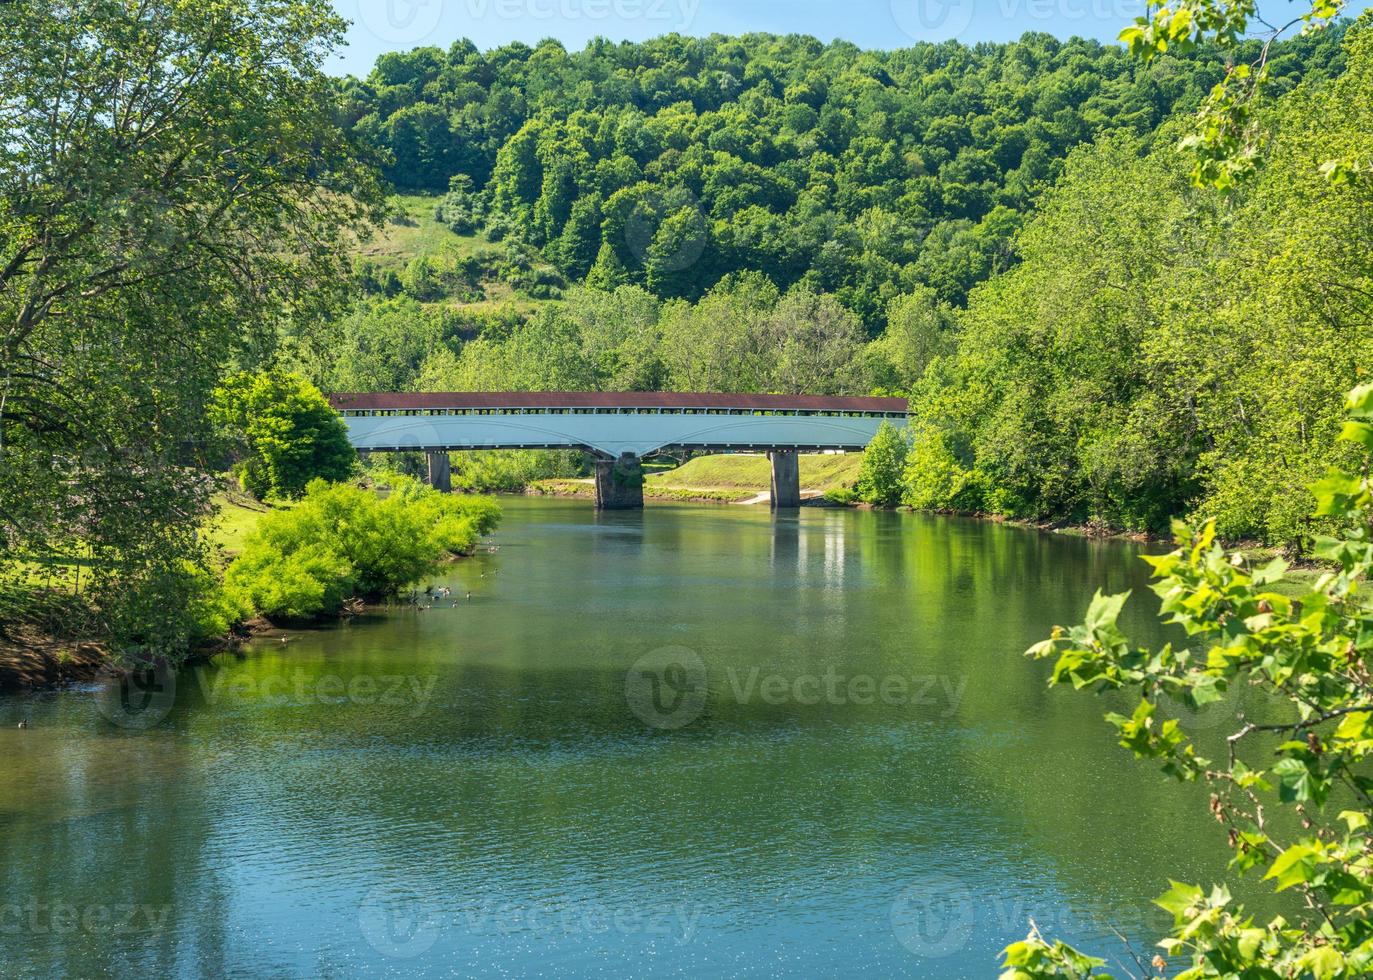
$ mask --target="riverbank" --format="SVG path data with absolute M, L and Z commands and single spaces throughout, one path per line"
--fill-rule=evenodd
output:
M 646 480 L 643 489 L 644 500 L 710 503 L 742 503 L 755 496 L 754 491 L 733 489 L 696 488 L 665 486 Z M 532 482 L 525 490 L 525 495 L 590 499 L 594 497 L 594 481 L 587 479 L 547 479 Z
M 733 453 L 698 456 L 675 468 L 647 473 L 643 486 L 644 500 L 711 503 L 762 504 L 769 501 L 771 465 L 765 454 Z M 816 453 L 801 455 L 798 462 L 802 495 L 811 504 L 829 490 L 855 483 L 862 458 L 862 453 Z M 591 498 L 594 494 L 594 485 L 591 479 L 556 478 L 533 481 L 524 489 L 527 495 Z
M 281 624 L 323 623 L 361 611 L 363 597 L 391 596 L 419 582 L 444 561 L 469 556 L 499 520 L 500 510 L 491 500 L 448 498 L 422 487 L 384 502 L 368 491 L 337 484 L 318 492 L 330 498 L 322 504 L 313 490 L 299 502 L 265 504 L 228 489 L 214 495 L 214 511 L 200 530 L 218 557 L 208 592 L 198 592 L 184 611 L 186 644 L 173 659 L 180 663 L 203 662 L 254 637 L 277 632 Z M 9 620 L 0 622 L 0 693 L 87 681 L 119 671 L 122 658 L 106 637 L 87 597 L 75 588 L 76 576 L 49 574 L 8 599 Z M 319 545 L 335 558 L 318 573 L 281 564 L 296 548 Z M 271 547 L 263 548 L 248 540 L 263 517 L 276 513 Z M 378 553 L 371 545 L 381 534 L 387 547 Z M 398 562 L 399 574 L 385 563 Z M 235 562 L 247 545 L 249 554 Z M 337 508 L 350 517 L 341 521 Z

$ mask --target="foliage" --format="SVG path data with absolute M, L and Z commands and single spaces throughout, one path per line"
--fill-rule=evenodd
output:
M 945 433 L 931 425 L 917 424 L 912 426 L 911 443 L 904 472 L 902 501 L 914 508 L 925 510 L 949 510 L 969 512 L 981 510 L 983 502 L 979 493 L 978 474 L 966 468 L 951 446 Z
M 1254 171 L 1260 151 L 1261 130 L 1257 112 L 1261 92 L 1271 79 L 1269 60 L 1273 42 L 1289 28 L 1301 23 L 1304 36 L 1325 30 L 1342 12 L 1346 0 L 1312 0 L 1309 9 L 1282 26 L 1273 26 L 1263 19 L 1254 0 L 1170 0 L 1150 9 L 1119 35 L 1131 53 L 1147 63 L 1170 52 L 1189 52 L 1209 40 L 1224 50 L 1235 49 L 1247 33 L 1251 20 L 1257 20 L 1269 30 L 1250 63 L 1232 63 L 1201 104 L 1194 127 L 1178 144 L 1195 159 L 1190 177 L 1196 185 L 1229 191 Z M 1351 168 L 1351 161 L 1336 159 L 1323 165 L 1326 173 Z
M 0 566 L 24 561 L 28 554 L 79 542 L 91 554 L 89 603 L 96 612 L 95 633 L 127 648 L 176 655 L 188 633 L 184 563 L 205 567 L 206 557 L 195 536 L 214 486 L 200 473 L 213 440 L 204 406 L 229 361 L 255 362 L 269 355 L 280 333 L 305 336 L 335 307 L 344 277 L 340 244 L 365 231 L 379 198 L 375 177 L 353 142 L 337 128 L 332 88 L 319 66 L 342 37 L 344 24 L 323 0 L 231 0 L 210 4 L 34 1 L 0 4 L 0 111 L 0 323 Z
M 937 299 L 933 290 L 923 286 L 909 294 L 896 297 L 888 304 L 885 331 L 869 345 L 865 353 L 867 362 L 865 369 L 873 389 L 896 394 L 907 394 L 912 391 L 934 359 L 952 353 L 956 323 L 955 311 Z
M 408 478 L 395 477 L 389 494 L 384 497 L 358 487 L 313 480 L 297 506 L 265 515 L 225 574 L 225 585 L 263 615 L 293 618 L 310 617 L 337 611 L 351 596 L 374 600 L 393 596 L 432 573 L 443 559 L 472 550 L 479 535 L 490 532 L 500 519 L 499 507 L 487 498 L 444 495 Z
M 1171 141 L 1158 147 L 1118 134 L 1071 154 L 1062 179 L 1015 243 L 1022 263 L 978 289 L 958 319 L 953 350 L 933 360 L 915 386 L 912 409 L 952 453 L 946 463 L 973 475 L 985 508 L 1023 519 L 1055 518 L 1164 531 L 1175 514 L 1214 517 L 1223 537 L 1253 537 L 1300 549 L 1310 533 L 1301 488 L 1347 451 L 1333 447 L 1339 397 L 1368 370 L 1373 338 L 1368 299 L 1373 290 L 1373 186 L 1332 186 L 1311 163 L 1333 153 L 1373 153 L 1373 32 L 1355 27 L 1346 34 L 1347 71 L 1335 81 L 1306 83 L 1271 107 L 1269 123 L 1275 138 L 1264 170 L 1227 199 L 1191 189 Z M 915 473 L 910 498 L 949 507 L 947 490 L 927 483 L 947 468 L 942 464 Z
M 453 454 L 452 475 L 454 486 L 469 492 L 481 493 L 521 491 L 534 481 L 553 478 L 584 477 L 589 471 L 587 454 L 577 450 L 490 450 Z
M 1309 976 L 1323 979 L 1365 976 L 1373 969 L 1373 862 L 1369 861 L 1373 789 L 1366 763 L 1373 750 L 1373 686 L 1367 666 L 1373 657 L 1373 616 L 1364 591 L 1373 565 L 1373 383 L 1352 390 L 1342 439 L 1360 447 L 1362 460 L 1356 472 L 1333 470 L 1314 487 L 1319 514 L 1336 532 L 1317 539 L 1316 554 L 1332 566 L 1309 592 L 1296 599 L 1277 588 L 1287 568 L 1280 558 L 1256 570 L 1217 543 L 1214 524 L 1177 528 L 1178 550 L 1150 559 L 1165 621 L 1180 626 L 1186 639 L 1157 650 L 1133 648 L 1115 623 L 1128 594 L 1094 597 L 1083 624 L 1054 634 L 1028 652 L 1034 658 L 1056 658 L 1050 683 L 1136 693 L 1140 699 L 1131 714 L 1106 716 L 1136 758 L 1155 759 L 1173 778 L 1211 784 L 1210 814 L 1227 828 L 1236 872 L 1261 871 L 1277 892 L 1292 890 L 1301 900 L 1288 915 L 1258 923 L 1220 884 L 1209 890 L 1177 882 L 1157 903 L 1175 916 L 1174 932 L 1159 945 L 1170 955 L 1184 958 L 1188 966 L 1179 978 Z M 1161 720 L 1157 708 L 1164 698 L 1199 708 L 1241 690 L 1252 689 L 1248 704 L 1261 706 L 1225 739 L 1225 759 L 1202 758 L 1200 746 L 1176 719 Z M 1007 977 L 1085 976 L 1073 953 L 1033 937 L 1007 949 Z M 1292 811 L 1298 819 L 1286 824 L 1282 811 Z
M 259 373 L 241 372 L 227 379 L 215 392 L 212 417 L 238 439 L 249 454 L 242 468 L 242 487 L 260 500 L 271 494 L 287 498 L 300 497 L 308 483 L 317 478 L 332 481 L 346 480 L 356 468 L 356 454 L 349 442 L 346 427 L 318 389 L 297 374 L 276 370 Z
M 871 330 L 879 325 L 891 299 L 925 284 L 947 303 L 960 305 L 972 285 L 1009 265 L 1014 232 L 1074 147 L 1112 130 L 1145 136 L 1176 110 L 1193 111 L 1225 74 L 1221 46 L 1206 43 L 1182 58 L 1170 50 L 1143 67 L 1117 46 L 1032 33 L 1008 44 L 921 43 L 901 50 L 873 51 L 798 35 L 689 38 L 677 35 L 618 45 L 600 38 L 573 53 L 554 40 L 479 51 L 470 41 L 384 54 L 366 78 L 341 81 L 339 96 L 355 135 L 391 153 L 387 176 L 401 189 L 447 193 L 441 211 L 467 229 L 482 215 L 546 251 L 567 278 L 604 288 L 636 283 L 661 298 L 698 299 L 729 273 L 761 272 L 785 294 L 796 286 L 832 296 Z M 1318 37 L 1292 40 L 1269 50 L 1268 73 L 1280 89 L 1301 69 L 1318 74 L 1337 51 L 1332 40 Z M 1240 56 L 1257 57 L 1255 44 L 1236 48 Z
M 909 448 L 909 442 L 906 433 L 898 429 L 889 421 L 884 421 L 864 452 L 856 487 L 857 496 L 867 503 L 891 506 L 900 503 L 903 494 L 905 470 Z
M 424 306 L 407 297 L 394 299 L 362 300 L 342 320 L 327 362 L 302 365 L 303 370 L 311 370 L 327 390 L 348 392 L 403 391 L 412 388 L 427 355 L 457 334 L 461 324 L 452 316 L 433 306 Z

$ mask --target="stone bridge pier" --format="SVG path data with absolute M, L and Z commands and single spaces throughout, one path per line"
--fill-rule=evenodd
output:
M 772 509 L 786 509 L 799 507 L 801 502 L 799 482 L 799 470 L 798 453 L 794 450 L 775 450 L 768 453 L 771 464 L 770 497 L 770 505 Z
M 617 459 L 599 458 L 595 461 L 595 505 L 597 509 L 641 509 L 643 505 L 643 476 L 641 462 L 637 455 L 625 451 Z
M 433 489 L 446 493 L 451 492 L 451 464 L 448 452 L 427 452 L 427 482 Z

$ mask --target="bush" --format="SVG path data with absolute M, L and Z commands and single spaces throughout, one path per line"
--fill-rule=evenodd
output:
M 481 228 L 485 220 L 485 210 L 481 199 L 471 191 L 471 179 L 465 174 L 459 174 L 450 179 L 450 189 L 440 200 L 435 210 L 435 219 L 457 234 L 472 234 Z
M 981 505 L 980 482 L 975 471 L 964 468 L 950 447 L 942 431 L 934 428 L 925 428 L 915 434 L 907 460 L 904 478 L 904 502 L 915 509 L 974 511 Z
M 854 488 L 845 486 L 837 486 L 826 490 L 822 496 L 825 501 L 833 504 L 846 505 L 852 504 L 859 499 L 858 494 Z
M 856 488 L 858 496 L 867 503 L 892 506 L 901 501 L 904 487 L 903 482 L 909 446 L 907 436 L 888 421 L 884 421 L 864 453 Z
M 357 487 L 312 481 L 300 503 L 294 508 L 265 515 L 226 574 L 226 585 L 264 615 L 294 618 L 317 616 L 338 610 L 352 596 L 374 601 L 393 596 L 432 573 L 443 560 L 471 550 L 480 535 L 494 529 L 500 518 L 500 507 L 486 498 L 443 495 L 409 478 L 396 476 L 391 493 L 384 498 Z

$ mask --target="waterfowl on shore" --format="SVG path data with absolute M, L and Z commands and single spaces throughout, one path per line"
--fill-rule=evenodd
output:
M 26 729 L 28 726 L 28 721 L 25 719 L 21 719 L 18 723 L 18 729 Z

